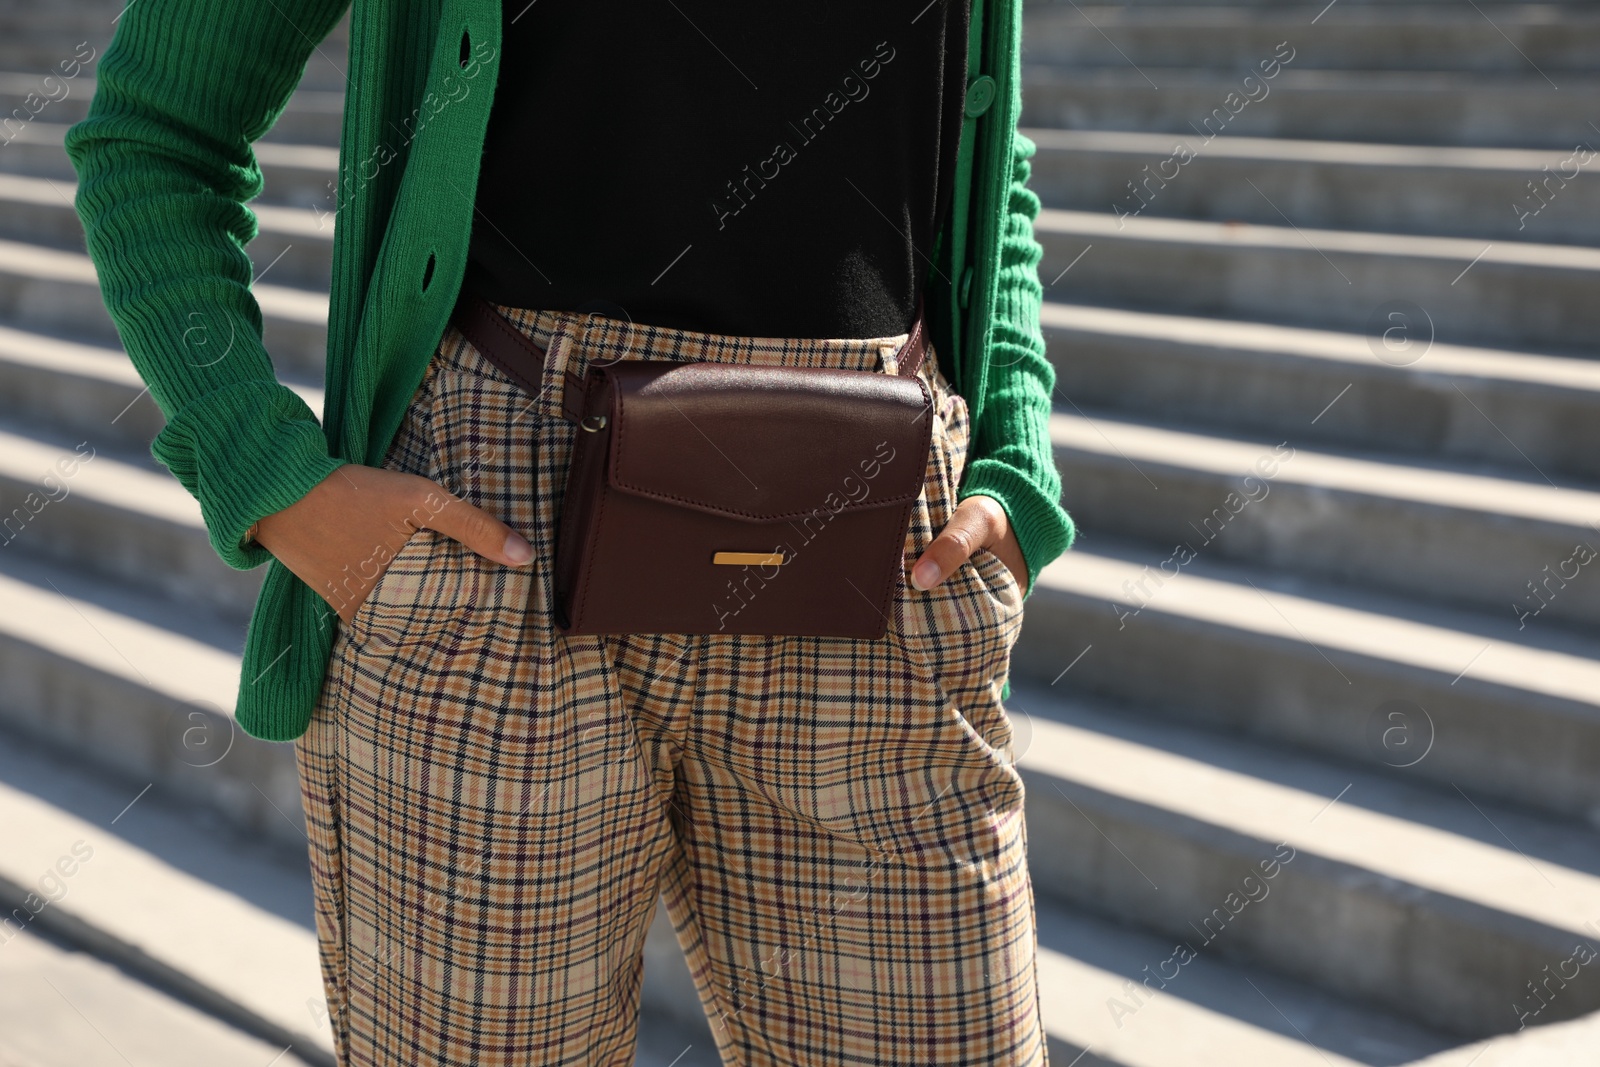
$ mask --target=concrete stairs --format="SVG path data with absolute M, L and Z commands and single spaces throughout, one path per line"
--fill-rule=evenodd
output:
M 1036 231 L 1045 250 L 1040 274 L 1053 279 L 1072 271 L 1071 293 L 1082 300 L 1223 317 L 1312 326 L 1359 333 L 1400 321 L 1388 318 L 1391 308 L 1413 317 L 1400 324 L 1424 338 L 1559 351 L 1578 345 L 1594 331 L 1600 311 L 1586 299 L 1600 279 L 1600 252 L 1593 248 L 1465 238 L 1378 234 L 1316 228 L 1283 218 L 1284 226 L 1160 218 L 1121 218 L 1093 213 L 1048 209 L 1040 215 Z
M 1210 139 L 1202 154 L 1168 163 L 1179 140 L 1170 134 L 1089 129 L 1040 129 L 1031 188 L 1058 207 L 1105 213 L 1114 205 L 1140 216 L 1284 225 L 1284 219 L 1315 219 L 1322 228 L 1399 235 L 1446 236 L 1593 246 L 1600 231 L 1596 208 L 1600 182 L 1592 171 L 1567 163 L 1565 177 L 1557 172 L 1567 157 L 1539 149 L 1376 144 L 1233 136 Z M 1527 183 L 1549 181 L 1536 202 Z M 1151 181 L 1136 197 L 1127 183 Z M 1195 180 L 1161 182 L 1176 171 Z M 1578 131 L 1574 139 L 1600 138 Z M 1188 144 L 1192 151 L 1201 148 L 1194 137 Z
M 1600 247 L 1589 206 L 1597 192 L 1584 90 L 1599 58 L 1596 4 L 1131 3 L 1118 6 L 1032 3 L 1025 35 L 1024 130 L 1035 140 L 1045 328 L 1058 378 L 1053 434 L 1067 502 L 1082 530 L 1078 549 L 1040 574 L 1014 661 L 1013 714 L 1029 795 L 1035 885 L 1053 899 L 1464 1037 L 1516 1033 L 1478 1051 L 1558 1063 L 1536 1044 L 1561 1019 L 1600 1020 L 1600 984 L 1568 957 L 1600 936 L 1600 794 L 1593 787 L 1600 645 L 1588 567 L 1600 548 L 1594 332 L 1587 323 Z M 1261 867 L 1286 848 L 1294 856 L 1270 884 Z M 1570 1062 L 1600 1063 L 1600 1045 Z
M 1054 63 L 1093 68 L 1125 66 L 1118 49 L 1146 68 L 1252 67 L 1286 40 L 1297 54 L 1293 64 L 1364 73 L 1377 69 L 1533 73 L 1533 64 L 1550 73 L 1593 74 L 1595 49 L 1600 46 L 1600 12 L 1589 5 L 1529 3 L 1440 4 L 1408 2 L 1358 3 L 1342 2 L 1317 19 L 1323 5 L 1300 3 L 1229 4 L 1171 3 L 1080 4 L 1081 13 L 1066 4 L 1038 9 L 1029 20 L 1026 45 L 1032 54 Z
M 1029 4 L 1024 122 L 1035 139 L 1047 330 L 1060 388 L 1052 432 L 1081 547 L 1040 575 L 1014 661 L 1014 753 L 1028 784 L 1043 991 L 1053 1063 L 1137 1067 L 1332 1064 L 1600 1064 L 1600 979 L 1569 969 L 1575 943 L 1600 940 L 1599 595 L 1573 549 L 1600 531 L 1600 365 L 1592 362 L 1590 285 L 1600 264 L 1592 167 L 1512 211 L 1587 135 L 1579 102 L 1600 54 L 1600 4 L 1337 3 Z M 76 840 L 96 851 L 0 957 L 18 975 L 85 973 L 72 999 L 93 1020 L 138 1062 L 182 1062 L 115 1021 L 146 1010 L 184 1013 L 214 1063 L 328 1063 L 292 749 L 250 740 L 230 718 L 244 625 L 261 574 L 232 572 L 211 554 L 196 505 L 147 454 L 161 417 L 117 342 L 81 242 L 60 135 L 89 102 L 92 62 L 70 91 L 0 145 L 0 517 L 0 783 L 0 898 L 12 909 Z M 321 47 L 289 112 L 256 149 L 267 180 L 253 256 L 269 347 L 283 377 L 320 411 L 344 28 Z M 102 52 L 120 5 L 18 2 L 0 16 L 0 102 L 11 101 L 85 39 Z M 672 935 L 658 920 L 649 943 L 641 1065 L 716 1062 Z M 1283 40 L 1296 56 L 1214 139 L 1191 131 Z M 6 1035 L 0 1065 L 123 1062 L 120 1053 Z M 1196 154 L 1163 183 L 1142 183 L 1185 135 Z

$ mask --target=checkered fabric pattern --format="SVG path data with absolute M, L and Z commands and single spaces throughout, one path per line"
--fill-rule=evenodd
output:
M 1011 728 L 999 696 L 1023 610 L 1019 587 L 999 557 L 983 549 L 934 591 L 918 592 L 902 579 L 887 637 L 877 641 L 788 637 L 653 635 L 565 637 L 552 626 L 550 565 L 573 428 L 559 417 L 561 372 L 597 362 L 647 358 L 890 371 L 904 337 L 835 340 L 730 337 L 650 326 L 593 314 L 499 309 L 549 352 L 543 393 L 531 399 L 451 328 L 445 333 L 384 465 L 425 475 L 507 521 L 535 546 L 531 567 L 505 568 L 426 528 L 405 543 L 338 638 L 311 728 L 296 743 L 310 840 L 318 937 L 340 1064 L 418 1067 L 628 1066 L 635 1055 L 644 935 L 663 895 L 726 1065 L 1039 1065 L 1047 1062 L 1036 985 L 1034 905 L 1026 864 L 1022 782 L 1009 760 Z M 968 442 L 968 415 L 930 354 L 922 370 L 938 414 L 924 487 L 904 547 L 907 569 L 951 515 Z

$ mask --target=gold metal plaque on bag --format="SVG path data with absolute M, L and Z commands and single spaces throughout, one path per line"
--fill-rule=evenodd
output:
M 714 554 L 712 562 L 717 565 L 752 566 L 764 566 L 783 565 L 785 556 L 780 552 L 753 552 L 719 551 Z

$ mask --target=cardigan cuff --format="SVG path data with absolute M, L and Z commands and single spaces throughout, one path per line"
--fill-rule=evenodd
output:
M 294 503 L 345 462 L 330 456 L 324 434 L 312 411 L 294 391 L 276 381 L 250 380 L 215 390 L 182 407 L 155 438 L 150 450 L 199 502 L 211 545 L 221 559 L 234 569 L 251 569 L 274 557 L 256 542 L 244 543 L 244 536 L 253 523 Z
M 1024 598 L 1031 592 L 1043 568 L 1070 548 L 1076 536 L 1075 525 L 1067 512 L 1039 486 L 1016 468 L 995 459 L 978 459 L 968 466 L 958 493 L 958 501 L 974 495 L 984 495 L 996 499 L 1005 509 L 1022 551 L 1028 571 L 1027 587 L 1023 591 Z

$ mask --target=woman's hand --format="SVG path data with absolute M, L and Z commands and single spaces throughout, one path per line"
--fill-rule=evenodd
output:
M 932 588 L 951 574 L 980 547 L 988 547 L 1003 561 L 1016 579 L 1020 589 L 1027 589 L 1028 571 L 1019 543 L 1010 527 L 1007 513 L 998 501 L 988 496 L 974 495 L 960 502 L 950 520 L 914 564 L 910 575 L 912 585 L 921 591 Z
M 420 528 L 431 528 L 456 540 L 483 557 L 506 565 L 521 566 L 532 560 L 530 543 L 492 515 L 450 494 L 438 484 L 423 476 L 347 463 L 329 475 L 296 503 L 257 522 L 254 539 L 329 603 L 347 624 L 402 545 Z

